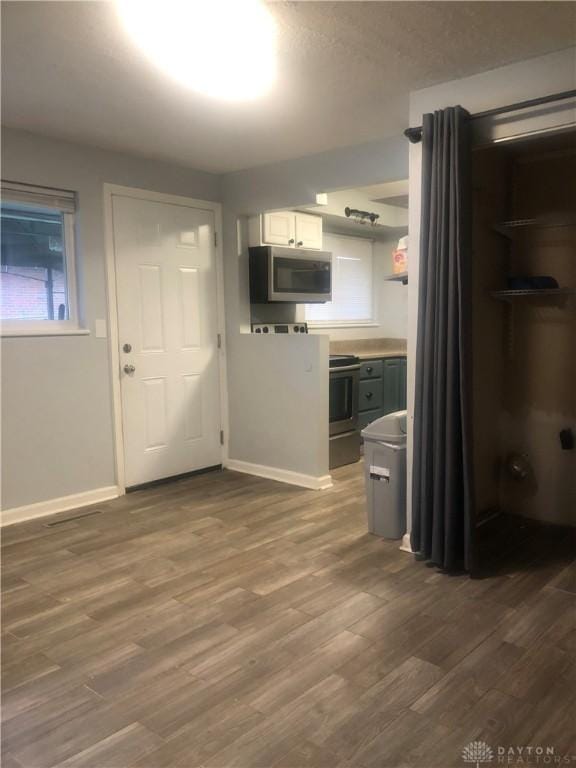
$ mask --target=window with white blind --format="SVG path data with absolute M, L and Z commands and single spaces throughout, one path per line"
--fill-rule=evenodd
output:
M 78 330 L 76 298 L 74 230 L 76 203 L 73 192 L 2 181 L 1 224 L 0 316 L 2 335 L 31 335 L 73 332 Z
M 370 325 L 374 324 L 373 311 L 373 255 L 372 242 L 365 239 L 329 234 L 325 234 L 323 240 L 323 250 L 332 252 L 332 301 L 322 304 L 307 304 L 305 310 L 306 321 L 312 326 L 325 326 Z

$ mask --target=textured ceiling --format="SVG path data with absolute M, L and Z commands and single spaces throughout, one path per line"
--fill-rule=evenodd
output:
M 576 3 L 569 2 L 281 2 L 270 4 L 279 28 L 279 78 L 273 91 L 260 101 L 242 105 L 219 103 L 187 91 L 156 70 L 133 46 L 118 23 L 112 2 L 2 2 L 3 123 L 83 143 L 161 158 L 204 170 L 224 172 L 399 134 L 406 127 L 409 92 L 435 83 L 461 77 L 573 45 L 576 39 Z

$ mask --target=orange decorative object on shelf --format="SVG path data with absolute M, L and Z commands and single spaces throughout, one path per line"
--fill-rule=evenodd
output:
M 408 236 L 400 238 L 396 249 L 393 254 L 393 274 L 398 274 L 407 272 L 408 266 L 407 262 L 408 254 Z

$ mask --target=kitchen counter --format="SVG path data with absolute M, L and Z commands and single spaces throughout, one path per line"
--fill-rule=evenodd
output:
M 407 353 L 407 344 L 405 339 L 397 339 L 375 338 L 373 339 L 342 340 L 330 342 L 330 354 L 344 354 L 355 355 L 362 360 L 397 357 L 404 357 Z
M 365 360 L 385 358 L 406 357 L 407 355 L 406 349 L 401 350 L 377 349 L 372 352 L 360 352 L 350 353 L 356 355 L 361 360 Z

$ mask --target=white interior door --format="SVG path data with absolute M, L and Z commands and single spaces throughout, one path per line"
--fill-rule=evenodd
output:
M 113 194 L 112 203 L 116 276 L 125 478 L 126 487 L 221 464 L 219 369 L 217 345 L 217 283 L 214 242 L 214 212 L 180 205 Z

